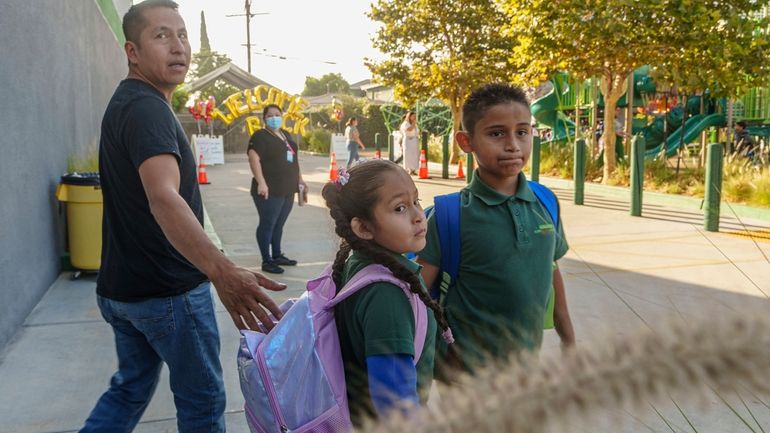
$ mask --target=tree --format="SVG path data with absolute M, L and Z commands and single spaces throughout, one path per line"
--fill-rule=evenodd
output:
M 730 89 L 736 89 L 734 77 L 752 73 L 768 74 L 757 65 L 767 57 L 758 56 L 752 62 L 744 58 L 736 64 L 735 59 L 758 51 L 758 47 L 767 45 L 764 34 L 751 35 L 751 25 L 745 24 L 747 14 L 767 4 L 767 0 L 654 0 L 638 1 L 616 0 L 504 0 L 503 7 L 510 22 L 503 29 L 505 34 L 516 37 L 517 43 L 512 51 L 511 62 L 521 69 L 523 79 L 532 84 L 559 70 L 566 70 L 580 79 L 599 76 L 605 103 L 604 143 L 615 143 L 614 112 L 618 100 L 625 91 L 627 78 L 633 70 L 643 65 L 660 66 L 675 83 L 686 88 L 692 84 L 697 87 L 718 85 L 718 75 L 725 72 Z M 616 164 L 614 151 L 605 151 L 603 182 L 607 182 Z M 605 145 L 605 149 L 611 149 L 613 145 Z
M 714 0 L 707 2 L 700 1 L 687 4 L 691 14 L 682 16 L 681 30 L 676 38 L 683 42 L 677 55 L 668 56 L 651 71 L 656 81 L 674 85 L 687 96 L 708 91 L 710 96 L 733 98 L 739 96 L 751 88 L 766 86 L 770 78 L 770 69 L 766 61 L 770 52 L 770 42 L 765 31 L 770 27 L 770 17 L 765 13 L 769 0 Z M 733 119 L 729 114 L 728 123 Z
M 312 77 L 306 77 L 305 86 L 301 94 L 303 96 L 320 96 L 328 93 L 351 94 L 350 84 L 338 73 L 332 73 L 322 76 L 320 79 Z
M 183 89 L 184 85 L 179 85 L 175 90 L 172 95 L 171 105 L 174 112 L 178 113 L 183 111 L 188 100 L 189 100 L 190 94 Z
M 205 20 L 205 16 L 203 11 L 201 11 L 200 38 L 200 51 L 192 55 L 191 64 L 191 69 L 188 75 L 188 80 L 193 81 L 220 67 L 230 63 L 231 59 L 226 55 L 211 50 Z M 200 98 L 206 99 L 210 96 L 214 96 L 216 100 L 217 104 L 221 104 L 228 96 L 241 90 L 233 86 L 222 80 L 217 80 L 200 90 Z
M 599 76 L 601 90 L 604 96 L 604 170 L 603 183 L 607 182 L 616 165 L 614 148 L 615 138 L 614 118 L 617 101 L 625 93 L 627 77 L 637 68 L 645 64 L 655 64 L 671 46 L 664 40 L 676 31 L 671 18 L 662 13 L 661 3 L 667 0 L 651 0 L 642 2 L 622 0 L 566 0 L 555 2 L 544 0 L 505 0 L 503 7 L 510 21 L 502 30 L 507 34 L 516 36 L 518 42 L 512 51 L 511 62 L 523 71 L 522 79 L 532 85 L 559 70 L 565 70 L 581 79 Z M 664 32 L 665 27 L 673 30 Z
M 689 95 L 708 89 L 713 96 L 736 97 L 750 88 L 768 85 L 770 75 L 770 66 L 766 60 L 770 54 L 770 41 L 766 30 L 770 28 L 770 17 L 763 12 L 770 4 L 769 0 L 704 0 L 687 2 L 688 13 L 678 16 L 678 31 L 674 36 L 679 43 L 678 55 L 665 56 L 654 70 L 656 79 L 670 82 Z
M 197 79 L 218 68 L 231 62 L 231 60 L 227 55 L 219 53 L 215 51 L 200 51 L 192 55 L 192 67 L 187 79 L 191 81 Z M 228 96 L 241 90 L 234 86 L 222 80 L 217 80 L 200 90 L 201 98 L 205 99 L 209 96 L 214 96 L 216 100 L 217 104 L 221 104 Z
M 204 11 L 201 11 L 200 39 L 200 52 L 210 52 L 211 50 L 209 39 L 208 37 L 206 24 L 205 19 Z
M 378 0 L 367 15 L 373 20 L 382 23 L 373 40 L 374 46 L 389 57 L 385 60 L 377 62 L 367 59 L 366 64 L 374 76 L 375 81 L 393 87 L 396 97 L 406 106 L 414 106 L 417 101 L 437 97 L 451 108 L 455 132 L 460 129 L 461 115 L 461 105 L 473 89 L 489 82 L 508 80 L 512 72 L 507 65 L 507 58 L 513 42 L 498 31 L 507 21 L 495 1 L 479 0 L 454 1 L 450 0 Z M 455 160 L 460 151 L 454 143 L 451 159 Z

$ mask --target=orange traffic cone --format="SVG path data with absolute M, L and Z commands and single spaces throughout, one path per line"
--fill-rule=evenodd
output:
M 423 148 L 423 150 L 421 150 L 420 159 L 419 173 L 418 174 L 419 179 L 427 179 L 429 178 L 426 152 Z
M 207 177 L 206 168 L 203 157 L 203 155 L 200 155 L 198 171 L 198 183 L 201 184 L 210 184 Z
M 458 167 L 457 174 L 455 177 L 455 179 L 465 179 L 465 177 L 463 169 L 463 162 L 462 158 L 458 158 Z
M 336 156 L 334 152 L 331 152 L 330 168 L 329 179 L 332 182 L 336 181 L 338 177 L 338 173 L 336 161 Z
M 375 152 L 375 158 L 377 159 L 381 159 L 381 151 L 378 147 Z

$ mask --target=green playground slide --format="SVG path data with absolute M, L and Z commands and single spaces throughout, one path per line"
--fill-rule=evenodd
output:
M 552 136 L 551 141 L 558 142 L 572 140 L 575 136 L 575 123 L 564 115 L 561 111 L 557 110 L 559 98 L 556 92 L 560 89 L 552 80 L 552 87 L 546 94 L 532 102 L 531 107 L 532 115 L 538 123 L 551 128 L 552 132 Z
M 759 125 L 749 126 L 747 129 L 748 133 L 753 136 L 761 136 L 766 138 L 770 136 L 770 124 L 761 124 Z
M 701 133 L 706 129 L 712 127 L 722 127 L 726 125 L 725 115 L 720 113 L 707 115 L 699 114 L 691 117 L 686 121 L 684 126 L 677 129 L 669 135 L 665 143 L 666 157 L 670 157 L 674 156 L 679 148 L 682 138 L 682 128 L 684 128 L 684 143 L 687 144 L 697 140 Z M 660 154 L 662 149 L 663 143 L 653 148 L 648 148 L 645 154 L 645 158 L 650 159 L 657 158 Z

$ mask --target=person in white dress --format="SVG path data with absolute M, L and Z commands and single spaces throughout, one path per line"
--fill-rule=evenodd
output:
M 408 111 L 402 119 L 400 130 L 402 138 L 402 150 L 404 167 L 411 175 L 416 175 L 419 167 L 419 132 L 416 121 L 416 113 L 412 111 Z

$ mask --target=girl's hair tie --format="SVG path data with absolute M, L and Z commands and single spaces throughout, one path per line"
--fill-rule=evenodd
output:
M 444 341 L 448 344 L 453 344 L 455 340 L 454 339 L 452 332 L 450 328 L 447 328 L 446 330 L 442 332 L 442 337 Z
M 345 185 L 348 183 L 350 176 L 349 174 L 345 168 L 342 168 L 338 169 L 338 174 L 337 178 L 334 182 L 337 189 L 339 190 Z

